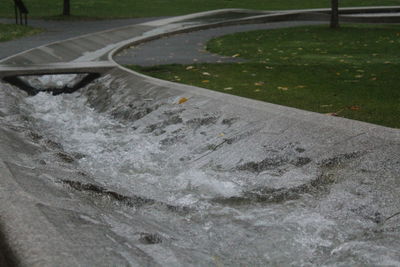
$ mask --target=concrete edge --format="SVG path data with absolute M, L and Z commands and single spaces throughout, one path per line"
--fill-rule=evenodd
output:
M 400 133 L 399 129 L 387 127 L 365 122 L 339 117 L 329 116 L 319 113 L 271 103 L 242 97 L 211 90 L 204 88 L 183 84 L 163 80 L 145 75 L 126 68 L 122 66 L 115 68 L 122 72 L 121 75 L 129 76 L 134 75 L 144 81 L 152 84 L 161 88 L 167 88 L 182 91 L 182 97 L 185 97 L 185 93 L 207 97 L 208 98 L 217 99 L 221 101 L 236 105 L 257 110 L 261 112 L 267 112 L 287 116 L 295 116 L 302 121 L 312 121 L 319 124 L 332 127 L 332 125 L 340 129 L 347 129 L 356 127 L 369 134 L 369 135 L 383 139 L 389 139 L 395 141 L 400 141 Z
M 241 24 L 242 21 L 234 20 L 221 23 L 216 23 L 203 25 L 199 25 L 146 37 L 141 38 L 136 37 L 132 42 L 128 41 L 122 45 L 118 46 L 108 53 L 108 60 L 118 65 L 120 70 L 127 72 L 143 79 L 158 86 L 172 88 L 187 92 L 212 98 L 220 99 L 224 101 L 246 107 L 251 107 L 263 111 L 275 111 L 279 113 L 287 112 L 299 115 L 299 119 L 312 120 L 327 126 L 334 124 L 342 129 L 356 126 L 362 128 L 371 135 L 378 137 L 387 139 L 400 140 L 400 131 L 396 129 L 359 121 L 343 118 L 328 116 L 318 113 L 275 104 L 223 93 L 203 88 L 167 81 L 144 75 L 124 67 L 115 62 L 113 58 L 115 54 L 129 46 L 136 45 L 164 37 L 176 34 L 190 32 L 205 29 L 231 25 L 230 23 Z M 270 21 L 281 21 L 301 15 L 303 20 L 314 18 L 329 18 L 329 14 L 311 13 L 306 14 L 299 12 L 283 12 L 285 13 L 262 16 L 263 22 Z M 252 24 L 254 20 L 258 21 L 258 15 L 257 18 L 250 18 Z M 368 10 L 374 10 L 372 7 Z
M 16 182 L 4 161 L 0 160 L 0 237 L 0 248 L 5 247 L 6 251 L 0 251 L 0 264 L 1 262 L 1 253 L 8 254 L 3 256 L 5 263 L 11 266 L 49 266 L 49 259 L 58 266 L 78 266 L 78 261 L 74 258 L 73 254 L 66 251 L 61 254 L 56 255 L 52 253 L 56 247 L 58 251 L 62 251 L 65 246 L 66 240 L 62 238 L 54 227 L 36 206 L 39 202 L 22 188 Z M 4 201 L 1 196 L 8 196 L 7 201 Z M 51 239 L 46 237 L 51 235 Z M 33 248 L 32 244 L 37 244 Z
M 258 10 L 235 8 L 229 8 L 225 9 L 221 9 L 201 12 L 164 19 L 147 22 L 142 23 L 139 25 L 154 26 L 160 26 L 189 19 L 193 19 L 198 18 L 203 16 L 214 15 L 223 13 L 228 12 L 246 12 L 250 14 L 253 13 L 306 13 L 304 12 L 311 13 L 330 12 L 330 8 L 301 9 L 291 10 Z M 400 11 L 400 6 L 376 6 L 374 7 L 344 7 L 340 8 L 340 13 L 356 12 L 383 12 L 395 9 Z

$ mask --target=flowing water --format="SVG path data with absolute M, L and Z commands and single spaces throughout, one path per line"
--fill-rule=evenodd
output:
M 394 143 L 391 150 L 380 151 L 377 143 L 376 154 L 359 148 L 354 151 L 323 157 L 319 154 L 313 157 L 312 144 L 295 140 L 289 130 L 279 136 L 275 135 L 261 145 L 253 142 L 269 125 L 257 116 L 247 120 L 233 113 L 216 111 L 200 96 L 192 103 L 178 93 L 154 92 L 148 87 L 141 95 L 122 83 L 118 84 L 110 77 L 106 77 L 73 94 L 52 95 L 44 92 L 28 98 L 16 89 L 6 85 L 1 86 L 20 108 L 12 116 L 2 111 L 2 120 L 15 125 L 22 118 L 28 122 L 29 129 L 44 136 L 59 148 L 66 162 L 74 162 L 84 175 L 78 179 L 64 179 L 62 184 L 79 197 L 94 199 L 91 205 L 101 211 L 95 216 L 89 216 L 78 209 L 71 209 L 83 220 L 94 225 L 103 225 L 121 247 L 118 252 L 129 264 L 179 266 L 314 266 L 400 266 L 400 216 L 389 217 L 400 209 L 399 145 Z M 60 86 L 65 83 L 59 75 L 57 80 L 44 77 L 34 80 L 44 83 L 48 80 Z M 252 156 L 263 155 L 261 159 Z

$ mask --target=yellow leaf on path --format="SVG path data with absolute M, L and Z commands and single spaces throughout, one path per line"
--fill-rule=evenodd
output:
M 353 111 L 359 110 L 362 108 L 359 106 L 353 105 L 355 106 L 351 106 L 350 109 L 351 110 L 355 110 Z
M 188 98 L 183 97 L 179 99 L 178 104 L 180 104 L 184 103 L 188 101 Z
M 203 80 L 202 83 L 209 83 L 211 81 L 207 80 Z
M 278 86 L 278 89 L 283 91 L 287 91 L 289 88 L 288 87 L 284 87 Z

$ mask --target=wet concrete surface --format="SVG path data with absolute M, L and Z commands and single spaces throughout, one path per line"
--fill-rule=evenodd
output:
M 58 41 L 86 34 L 107 30 L 115 28 L 154 20 L 155 18 L 138 18 L 136 19 L 126 19 L 106 20 L 80 21 L 42 20 L 30 19 L 29 22 L 29 26 L 44 29 L 44 32 L 36 35 L 5 42 L 0 42 L 0 59 L 3 59 L 7 57 L 32 48 Z M 14 24 L 16 20 L 10 19 L 0 19 L 0 23 Z
M 112 265 L 139 266 L 288 265 L 329 266 L 362 264 L 362 266 L 399 265 L 400 235 L 398 209 L 399 205 L 400 141 L 399 130 L 300 110 L 219 93 L 200 88 L 158 80 L 116 66 L 87 86 L 71 94 L 50 95 L 43 92 L 31 97 L 9 84 L 0 83 L 0 217 L 5 240 L 21 266 L 108 266 Z M 35 62 L 72 60 L 91 61 L 105 60 L 114 48 L 129 44 L 123 40 L 132 36 L 147 38 L 152 33 L 181 28 L 175 23 L 159 22 L 144 24 L 102 34 L 79 38 L 17 56 L 6 62 Z

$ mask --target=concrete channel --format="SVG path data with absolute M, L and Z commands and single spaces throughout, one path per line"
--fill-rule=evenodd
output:
M 127 47 L 165 36 L 202 29 L 247 23 L 263 23 L 292 20 L 327 20 L 328 9 L 270 12 L 231 9 L 206 12 L 148 22 L 87 35 L 38 47 L 0 61 L 0 77 L 26 76 L 28 83 L 50 86 L 55 73 L 62 89 L 77 78 L 71 74 L 95 72 L 102 75 L 73 94 L 52 95 L 40 91 L 34 97 L 6 82 L 0 83 L 0 249 L 0 264 L 26 266 L 195 266 L 249 265 L 253 266 L 324 265 L 328 266 L 347 265 L 400 265 L 400 217 L 395 215 L 400 209 L 400 130 L 346 119 L 332 117 L 296 109 L 224 94 L 200 88 L 155 79 L 123 68 L 113 61 L 113 56 Z M 377 12 L 391 22 L 398 23 L 400 7 L 346 9 L 342 20 L 361 22 L 377 22 Z

